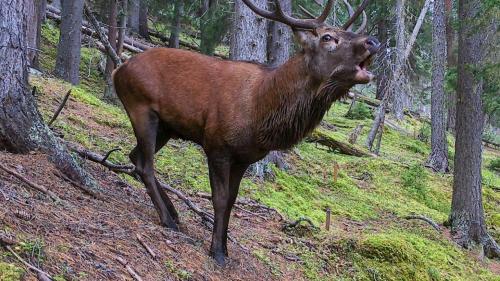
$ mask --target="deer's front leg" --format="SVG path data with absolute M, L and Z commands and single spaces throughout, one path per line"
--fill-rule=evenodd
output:
M 231 161 L 230 157 L 218 154 L 208 156 L 209 173 L 212 195 L 212 199 L 214 210 L 215 219 L 210 254 L 220 266 L 226 265 L 227 247 L 226 243 L 227 239 L 227 232 L 230 215 L 231 210 L 237 195 L 237 191 L 232 190 L 230 182 L 231 166 Z

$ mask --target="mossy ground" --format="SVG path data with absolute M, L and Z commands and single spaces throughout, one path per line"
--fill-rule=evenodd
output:
M 295 239 L 295 243 L 280 245 L 285 250 L 298 256 L 303 262 L 290 265 L 299 268 L 309 280 L 500 280 L 488 267 L 489 261 L 479 262 L 474 257 L 475 253 L 460 249 L 441 233 L 436 232 L 425 223 L 404 220 L 404 216 L 413 213 L 424 215 L 439 223 L 446 221 L 451 208 L 452 174 L 435 174 L 424 168 L 423 164 L 430 151 L 430 145 L 417 139 L 417 132 L 425 125 L 418 120 L 407 119 L 397 125 L 410 133 L 406 134 L 386 127 L 383 137 L 380 157 L 362 158 L 338 154 L 318 145 L 303 142 L 287 153 L 291 168 L 287 171 L 274 170 L 275 179 L 263 181 L 247 178 L 243 180 L 240 194 L 257 200 L 276 209 L 289 220 L 308 216 L 318 227 L 325 223 L 325 209 L 330 207 L 333 218 L 333 229 L 328 232 L 324 230 L 310 232 L 304 237 Z M 122 152 L 112 154 L 111 161 L 127 162 L 127 154 L 136 143 L 126 115 L 121 108 L 101 102 L 102 80 L 96 66 L 98 54 L 93 48 L 82 51 L 82 85 L 72 88 L 72 97 L 61 116 L 54 124 L 55 129 L 62 132 L 67 140 L 78 142 L 88 148 L 102 153 L 116 147 L 122 147 Z M 163 180 L 185 191 L 209 191 L 208 173 L 205 157 L 198 146 L 184 141 L 172 141 L 156 156 L 156 166 Z M 483 198 L 489 232 L 500 241 L 500 196 L 497 190 L 500 186 L 500 174 L 488 166 L 500 156 L 498 151 L 485 148 L 483 166 Z M 365 125 L 357 144 L 362 146 L 371 124 L 371 119 L 355 120 L 344 117 L 349 105 L 337 102 L 324 119 L 337 129 L 328 133 L 337 138 L 347 140 L 349 133 L 359 124 Z M 49 118 L 57 105 L 55 101 L 61 98 L 70 86 L 54 78 L 44 76 L 31 78 L 31 83 L 40 89 L 39 103 L 44 118 Z M 53 68 L 58 33 L 52 24 L 44 24 L 42 66 L 49 71 Z M 279 268 L 275 268 L 268 251 L 253 252 L 255 256 L 269 267 L 279 276 Z M 0 263 L 0 274 L 18 274 L 8 265 Z M 338 163 L 340 170 L 337 180 L 334 180 L 334 163 Z M 141 184 L 125 176 L 126 180 L 138 188 Z M 454 141 L 450 135 L 450 145 Z

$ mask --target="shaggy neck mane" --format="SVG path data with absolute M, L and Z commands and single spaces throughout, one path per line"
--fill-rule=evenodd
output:
M 255 100 L 255 124 L 257 132 L 257 141 L 264 148 L 269 150 L 286 149 L 296 144 L 308 134 L 319 124 L 327 110 L 331 107 L 332 103 L 346 94 L 350 87 L 333 80 L 323 82 L 312 76 L 306 58 L 304 54 L 298 54 L 280 67 L 265 74 L 264 79 L 261 84 Z

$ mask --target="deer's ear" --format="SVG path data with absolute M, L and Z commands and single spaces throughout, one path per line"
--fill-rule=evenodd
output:
M 295 37 L 300 45 L 306 50 L 310 50 L 315 49 L 315 48 L 317 44 L 317 37 L 313 32 L 309 31 L 299 30 L 295 30 L 294 33 Z

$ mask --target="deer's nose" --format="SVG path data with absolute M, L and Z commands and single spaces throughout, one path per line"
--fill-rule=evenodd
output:
M 375 37 L 369 36 L 366 40 L 364 44 L 367 50 L 371 52 L 370 53 L 374 54 L 375 53 L 379 50 L 381 44 L 380 43 Z

